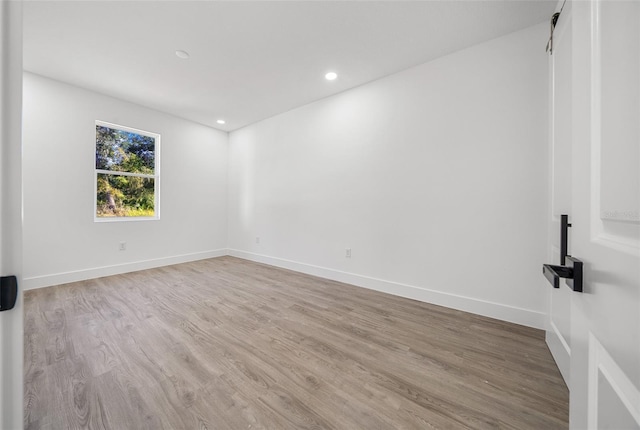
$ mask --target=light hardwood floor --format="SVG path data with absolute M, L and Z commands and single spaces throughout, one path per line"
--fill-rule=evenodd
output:
M 223 257 L 25 292 L 25 428 L 32 429 L 368 429 L 504 428 L 517 429 L 557 429 L 568 428 L 568 392 L 544 342 L 542 331 L 229 257 Z

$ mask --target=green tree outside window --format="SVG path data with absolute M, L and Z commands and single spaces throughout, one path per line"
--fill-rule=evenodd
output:
M 96 218 L 113 218 L 134 217 L 157 218 L 157 177 L 156 166 L 159 135 L 140 131 L 96 121 Z

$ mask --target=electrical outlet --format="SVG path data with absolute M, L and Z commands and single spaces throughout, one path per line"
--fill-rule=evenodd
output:
M 351 248 L 346 248 L 345 251 L 345 257 L 347 258 L 351 258 Z
M 256 237 L 255 239 L 255 243 L 258 244 L 260 244 L 260 237 Z
M 121 251 L 125 251 L 127 246 L 127 243 L 125 242 L 120 242 L 119 245 L 119 250 Z

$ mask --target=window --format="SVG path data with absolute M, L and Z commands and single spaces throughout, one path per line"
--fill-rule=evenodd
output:
M 95 174 L 95 221 L 159 219 L 159 161 L 160 135 L 100 121 L 96 121 Z

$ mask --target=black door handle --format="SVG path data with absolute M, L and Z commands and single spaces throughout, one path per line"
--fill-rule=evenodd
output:
M 559 288 L 560 278 L 567 278 L 567 285 L 574 291 L 579 292 L 583 292 L 583 262 L 575 258 L 568 255 L 568 228 L 572 226 L 568 221 L 568 214 L 561 215 L 560 230 L 560 255 L 561 265 L 543 264 L 543 273 L 554 288 Z
M 567 266 L 559 266 L 547 264 L 543 264 L 543 273 L 547 279 L 553 286 L 555 288 L 559 288 L 559 279 L 563 278 L 567 279 L 567 285 L 574 291 L 579 292 L 583 292 L 583 262 L 571 256 L 566 256 Z

